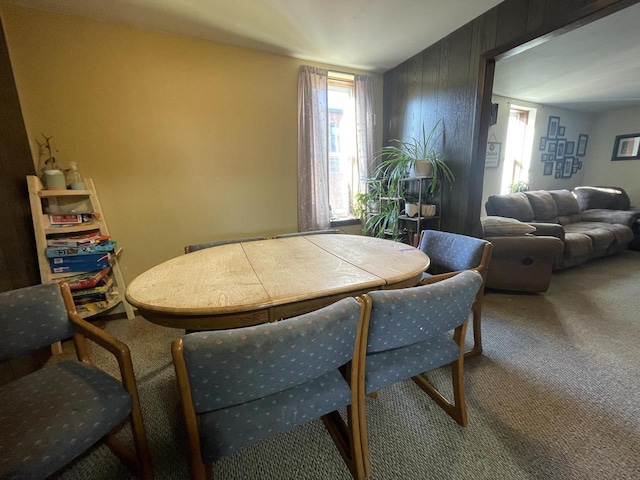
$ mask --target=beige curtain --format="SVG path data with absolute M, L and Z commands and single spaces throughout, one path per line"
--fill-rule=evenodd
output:
M 357 149 L 359 173 L 361 178 L 369 178 L 373 172 L 374 150 L 374 95 L 373 82 L 371 76 L 367 75 L 354 75 L 355 89 L 356 128 L 357 142 Z
M 327 88 L 328 70 L 302 65 L 299 74 L 298 100 L 298 231 L 304 231 L 326 229 L 330 227 L 329 188 L 328 181 L 328 117 Z

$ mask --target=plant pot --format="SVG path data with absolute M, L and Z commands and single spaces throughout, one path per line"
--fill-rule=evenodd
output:
M 432 176 L 433 170 L 433 164 L 428 160 L 416 160 L 413 168 L 413 172 L 414 176 L 428 176 L 426 177 Z
M 51 170 L 43 170 L 43 182 L 45 189 L 56 190 L 66 190 L 66 181 L 64 173 L 62 170 Z
M 436 205 L 430 204 L 426 204 L 421 206 L 421 215 L 425 217 L 430 217 L 435 216 L 436 212 Z
M 417 216 L 420 210 L 419 205 L 415 203 L 405 203 L 405 214 L 410 217 L 414 217 Z

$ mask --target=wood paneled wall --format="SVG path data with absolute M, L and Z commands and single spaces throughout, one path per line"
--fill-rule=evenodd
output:
M 26 176 L 35 173 L 9 57 L 3 28 L 0 21 L 0 292 L 39 283 L 38 265 L 26 181 Z
M 443 192 L 442 229 L 447 231 L 475 235 L 480 233 L 480 217 L 484 168 L 484 152 L 486 148 L 494 59 L 507 55 L 636 3 L 638 0 L 507 0 L 386 73 L 384 79 L 384 138 L 385 144 L 391 139 L 405 140 L 420 136 L 423 124 L 428 131 L 441 117 L 445 123 L 441 149 L 456 177 L 454 184 Z

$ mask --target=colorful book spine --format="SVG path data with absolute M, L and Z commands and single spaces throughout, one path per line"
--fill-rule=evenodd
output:
M 110 258 L 110 253 L 98 252 L 100 253 L 94 253 L 82 255 L 78 255 L 59 257 L 50 258 L 49 261 L 52 266 L 61 266 L 79 264 L 83 263 L 88 264 L 93 263 L 108 262 Z
M 72 295 L 74 299 L 89 295 L 96 294 L 102 294 L 108 292 L 112 288 L 113 284 L 113 279 L 109 278 L 103 285 L 92 287 L 91 288 L 77 289 L 72 291 Z
M 110 268 L 106 268 L 96 272 L 89 272 L 56 280 L 61 283 L 64 282 L 68 284 L 71 290 L 74 290 L 94 287 L 104 280 L 110 272 Z
M 100 270 L 110 266 L 109 261 L 101 261 L 99 262 L 86 262 L 74 263 L 63 265 L 57 265 L 51 264 L 51 269 L 53 274 L 62 273 L 67 273 L 88 272 L 96 270 Z
M 94 244 L 77 246 L 75 247 L 47 247 L 45 251 L 47 258 L 61 257 L 65 256 L 94 254 L 101 252 L 113 252 L 116 247 L 116 242 L 110 240 L 105 242 Z

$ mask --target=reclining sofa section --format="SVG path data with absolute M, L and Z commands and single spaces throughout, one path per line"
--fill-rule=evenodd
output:
M 562 255 L 558 257 L 554 263 L 554 269 L 570 267 L 583 263 L 591 259 L 614 254 L 626 249 L 633 238 L 632 226 L 636 218 L 636 213 L 627 211 L 615 210 L 591 209 L 581 210 L 576 197 L 570 190 L 556 190 L 548 191 L 534 191 L 490 196 L 486 203 L 487 215 L 513 218 L 536 227 L 535 236 L 554 236 L 563 241 L 564 247 Z

